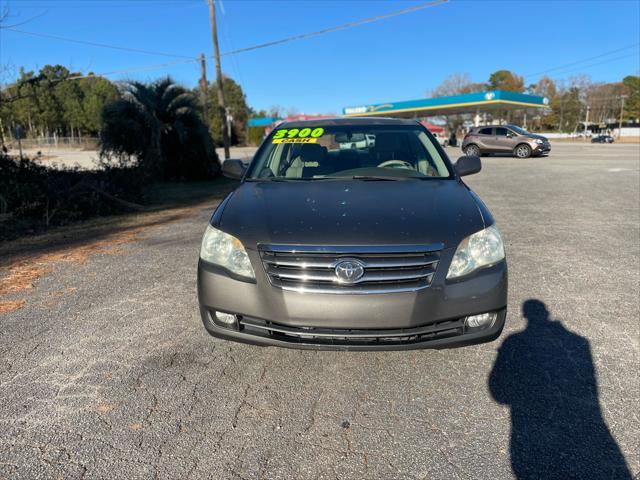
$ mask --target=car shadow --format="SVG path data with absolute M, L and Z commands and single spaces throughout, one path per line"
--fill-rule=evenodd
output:
M 511 412 L 510 454 L 513 471 L 517 479 L 632 479 L 631 474 L 621 451 L 603 419 L 599 402 L 597 381 L 589 341 L 566 329 L 560 321 L 551 320 L 545 304 L 536 298 L 523 302 L 522 310 L 527 322 L 526 330 L 511 335 L 503 342 L 488 380 L 489 390 L 496 401 L 510 406 Z

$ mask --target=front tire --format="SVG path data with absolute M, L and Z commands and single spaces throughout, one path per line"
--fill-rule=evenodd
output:
M 528 158 L 531 156 L 532 150 L 530 146 L 526 144 L 521 144 L 517 146 L 516 146 L 514 150 L 514 154 L 517 158 L 524 159 Z
M 466 147 L 464 151 L 465 155 L 470 156 L 474 156 L 479 157 L 481 156 L 481 152 L 478 146 L 474 144 L 471 144 Z

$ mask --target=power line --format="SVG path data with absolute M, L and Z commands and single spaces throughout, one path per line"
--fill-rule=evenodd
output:
M 66 79 L 78 79 L 85 78 L 102 77 L 119 74 L 160 69 L 176 65 L 196 63 L 200 60 L 197 59 L 191 59 L 187 60 L 181 60 L 159 64 L 155 64 L 147 65 L 125 69 L 112 71 L 96 74 L 91 74 L 69 77 Z
M 437 0 L 431 2 L 377 16 L 351 22 L 337 26 L 316 31 L 297 35 L 253 46 L 230 51 L 221 54 L 221 56 L 227 56 L 269 47 L 304 39 L 354 27 L 409 13 L 421 10 L 448 2 L 450 0 Z
M 74 80 L 96 78 L 105 77 L 113 75 L 143 71 L 155 70 L 182 64 L 198 63 L 198 59 L 191 59 L 187 60 L 180 60 L 158 64 L 142 65 L 142 66 L 99 73 L 92 73 L 71 75 L 67 77 L 52 80 L 48 80 L 53 83 L 69 80 Z M 32 79 L 36 81 L 36 78 Z
M 578 71 L 581 71 L 588 68 L 619 60 L 627 58 L 633 57 L 637 58 L 637 54 L 633 53 L 634 54 L 630 54 L 617 57 L 594 63 L 582 66 L 559 73 L 559 75 L 564 75 Z
M 197 60 L 197 58 L 183 55 L 169 54 L 171 53 L 153 51 L 113 45 L 95 42 L 73 39 L 56 35 L 26 31 L 8 27 L 0 27 L 0 29 L 26 35 L 51 39 L 73 43 L 87 45 L 102 48 L 143 54 L 155 56 L 161 56 L 174 58 L 191 59 Z
M 430 2 L 405 9 L 340 25 L 338 26 L 298 35 L 279 40 L 226 52 L 220 56 L 227 56 L 295 41 L 350 28 L 421 10 L 448 2 L 450 0 L 436 0 Z M 165 56 L 165 57 L 186 59 L 193 63 L 198 61 L 197 57 L 193 57 L 168 53 L 133 48 L 76 39 L 45 33 L 26 31 L 17 29 L 12 26 L 2 27 L 0 25 L 0 30 L 4 30 L 26 35 L 85 45 L 101 48 L 137 53 L 155 56 Z M 139 4 L 162 3 L 173 3 L 173 2 L 153 0 L 137 0 Z M 102 0 L 96 0 L 93 4 L 103 3 Z M 162 64 L 158 67 L 168 66 L 173 64 Z M 134 70 L 125 70 L 121 73 L 126 73 Z M 114 74 L 120 72 L 110 72 L 107 74 Z M 237 63 L 235 66 L 239 73 L 239 70 Z M 149 68 L 156 68 L 154 65 Z M 136 2 L 136 0 L 130 0 L 132 2 Z M 141 69 L 146 69 L 146 67 L 141 67 Z
M 219 3 L 222 15 L 220 21 L 222 25 L 225 38 L 228 43 L 232 49 L 236 49 L 232 41 L 228 31 L 226 17 L 226 12 L 222 0 L 220 0 Z M 239 63 L 237 60 L 237 56 L 232 56 L 231 59 L 232 66 L 236 74 L 236 78 L 239 80 L 242 85 L 245 85 L 244 80 L 240 71 Z
M 112 75 L 135 72 L 139 71 L 154 70 L 181 64 L 197 63 L 198 59 L 191 59 L 189 60 L 181 60 L 159 64 L 146 65 L 132 68 L 99 73 L 95 73 L 71 75 L 67 77 L 49 80 L 50 83 L 57 83 L 69 80 L 77 80 L 106 77 Z M 11 102 L 32 96 L 34 94 L 28 94 L 26 95 L 19 95 L 12 97 L 0 96 L 0 101 L 5 102 Z M 29 81 L 36 81 L 38 78 L 34 78 Z
M 0 25 L 0 29 L 7 29 L 12 28 L 26 24 L 31 22 L 43 16 L 48 13 L 47 9 L 39 14 L 29 18 L 21 22 L 15 24 L 9 25 L 4 26 Z
M 546 70 L 530 74 L 524 76 L 525 79 L 531 77 L 541 75 L 550 72 L 560 70 L 564 70 L 565 68 L 580 64 L 592 60 L 603 57 L 622 51 L 626 50 L 631 49 L 640 45 L 640 42 L 639 42 L 617 49 L 613 50 L 594 56 L 590 57 L 577 61 L 566 64 L 556 67 L 551 68 Z
M 187 3 L 193 5 L 197 3 L 201 3 L 201 0 L 119 0 L 121 1 L 113 0 L 92 0 L 66 0 L 66 3 L 60 2 L 56 2 L 55 9 L 64 8 L 93 7 L 123 7 L 147 5 L 172 6 L 183 6 Z M 50 8 L 51 4 L 43 3 L 43 0 L 25 1 L 11 0 L 14 5 L 22 9 L 27 8 Z

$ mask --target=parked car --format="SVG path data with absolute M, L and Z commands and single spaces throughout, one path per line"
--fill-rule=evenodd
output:
M 375 142 L 375 137 L 371 135 L 352 135 L 348 140 L 344 142 L 339 144 L 339 148 L 343 150 L 356 149 L 369 148 L 374 146 Z
M 436 140 L 442 147 L 446 148 L 449 144 L 449 140 L 445 136 L 441 135 L 436 132 L 432 132 L 432 134 Z
M 490 341 L 499 336 L 505 323 L 507 299 L 507 268 L 502 238 L 487 207 L 461 178 L 481 171 L 480 158 L 463 156 L 452 166 L 444 150 L 421 124 L 413 120 L 391 119 L 345 118 L 282 123 L 261 145 L 247 171 L 240 161 L 226 160 L 221 168 L 225 176 L 242 180 L 237 188 L 218 205 L 204 234 L 198 267 L 198 296 L 203 326 L 214 337 L 253 344 L 316 349 L 405 349 L 460 346 Z M 373 140 L 374 147 L 359 146 L 363 137 Z
M 612 136 L 608 135 L 601 135 L 594 137 L 591 139 L 591 143 L 614 143 L 614 139 Z
M 495 126 L 490 126 L 474 127 L 464 138 L 462 145 L 462 150 L 469 156 L 477 156 L 486 155 L 494 153 L 512 153 L 514 157 L 523 158 L 527 158 L 533 155 L 540 155 L 549 153 L 551 149 L 549 141 L 546 137 L 530 133 L 514 125 Z

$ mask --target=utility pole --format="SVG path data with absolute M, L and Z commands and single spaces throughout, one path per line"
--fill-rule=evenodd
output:
M 624 108 L 625 98 L 626 98 L 623 94 L 621 97 L 621 106 L 619 122 L 618 139 L 620 139 L 621 135 L 622 124 L 623 120 Z
M 203 112 L 204 119 L 206 124 L 209 125 L 208 100 L 208 84 L 206 74 L 206 64 L 205 57 L 204 53 L 201 53 L 200 58 L 201 75 L 200 82 L 201 94 L 202 98 Z
M 229 147 L 229 137 L 226 127 L 226 106 L 224 96 L 222 73 L 220 63 L 220 58 L 217 34 L 216 16 L 214 0 L 208 0 L 213 43 L 214 55 L 216 70 L 216 78 L 218 93 L 218 107 L 222 133 L 224 150 L 225 160 L 230 158 Z
M 560 103 L 560 117 L 558 127 L 558 132 L 562 132 L 561 131 L 563 127 L 563 122 L 564 102 L 564 98 L 561 98 Z
M 587 105 L 586 116 L 585 120 L 584 133 L 586 139 L 588 126 L 589 117 L 590 107 L 591 106 Z

